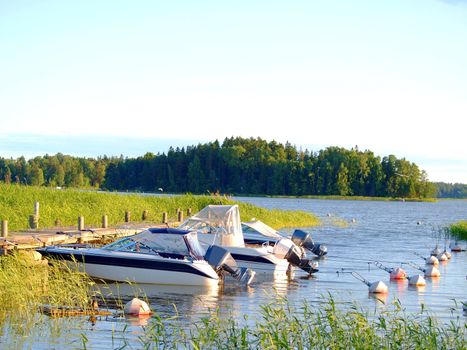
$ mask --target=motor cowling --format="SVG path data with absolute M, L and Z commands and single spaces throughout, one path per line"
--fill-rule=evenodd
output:
M 213 267 L 216 272 L 220 275 L 227 273 L 229 274 L 238 281 L 243 284 L 248 285 L 251 283 L 256 273 L 256 272 L 248 268 L 243 267 L 238 267 L 237 263 L 230 253 L 224 248 L 216 245 L 213 245 L 208 248 L 204 257 L 207 262 Z
M 321 257 L 327 254 L 327 247 L 321 244 L 315 244 L 310 233 L 306 232 L 302 230 L 296 229 L 294 231 L 291 239 L 297 246 L 302 247 L 310 251 L 314 254 Z
M 318 265 L 309 259 L 303 258 L 302 250 L 291 240 L 286 238 L 282 238 L 276 242 L 274 247 L 273 252 L 277 257 L 285 259 L 292 265 L 300 268 L 309 274 L 313 273 L 318 271 Z

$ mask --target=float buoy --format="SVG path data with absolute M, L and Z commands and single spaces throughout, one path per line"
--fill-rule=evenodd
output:
M 351 272 L 352 276 L 359 280 L 365 284 L 369 287 L 369 291 L 370 293 L 381 294 L 387 294 L 388 292 L 388 288 L 386 284 L 384 282 L 380 281 L 373 282 L 371 283 L 356 272 Z
M 385 267 L 384 265 L 377 261 L 375 261 L 374 264 L 379 268 L 383 270 L 384 270 L 390 274 L 390 279 L 393 280 L 398 280 L 405 279 L 407 276 L 406 272 L 401 268 L 400 267 L 392 268 Z
M 392 280 L 396 280 L 405 279 L 407 276 L 406 272 L 401 268 L 399 267 L 395 268 L 390 272 L 390 279 Z
M 435 266 L 431 266 L 424 270 L 425 276 L 426 277 L 438 277 L 440 276 L 440 272 L 438 268 Z
M 147 303 L 137 298 L 133 298 L 132 300 L 125 304 L 124 310 L 124 314 L 137 316 L 142 315 L 147 315 L 151 314 L 151 311 Z
M 436 256 L 442 253 L 441 249 L 437 246 L 431 251 L 431 255 L 433 256 Z
M 462 247 L 462 245 L 457 242 L 452 243 L 451 241 L 450 246 L 451 251 L 456 252 L 460 252 L 464 250 L 466 249 Z
M 448 259 L 448 258 L 445 253 L 441 253 L 435 257 L 439 260 L 437 261 L 447 261 Z
M 370 293 L 387 294 L 388 292 L 388 288 L 386 284 L 384 282 L 380 281 L 375 281 L 377 282 L 370 283 L 369 287 L 369 291 Z
M 426 264 L 430 265 L 434 265 L 435 266 L 439 265 L 439 261 L 435 256 L 431 256 L 425 260 Z
M 419 275 L 414 275 L 409 278 L 409 285 L 416 286 L 424 286 L 426 285 L 426 281 L 425 281 L 424 277 L 418 274 Z
M 445 249 L 443 253 L 445 254 L 448 259 L 451 259 L 452 255 L 452 254 Z
M 439 263 L 438 259 L 434 256 L 431 255 L 427 258 L 417 253 L 413 253 L 417 256 L 425 260 L 425 263 L 428 265 L 435 265 L 435 266 L 439 265 Z

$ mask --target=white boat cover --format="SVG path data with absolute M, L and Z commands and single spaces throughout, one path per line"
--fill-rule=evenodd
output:
M 215 235 L 212 243 L 224 246 L 244 247 L 244 241 L 238 205 L 209 205 L 182 223 L 179 229 L 188 230 L 194 230 L 202 233 Z
M 282 238 L 282 237 L 278 232 L 278 231 L 272 228 L 261 221 L 259 220 L 254 220 L 256 221 L 243 222 L 242 224 L 255 231 L 259 232 L 261 235 L 274 238 Z

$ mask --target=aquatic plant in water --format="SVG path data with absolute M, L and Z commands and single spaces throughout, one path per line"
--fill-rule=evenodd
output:
M 353 305 L 346 309 L 338 306 L 330 295 L 324 303 L 315 306 L 305 301 L 300 307 L 292 306 L 284 298 L 261 306 L 261 312 L 256 320 L 249 319 L 246 315 L 239 321 L 232 317 L 222 318 L 218 310 L 188 328 L 157 318 L 145 330 L 144 336 L 139 338 L 142 347 L 148 349 L 171 348 L 202 349 L 462 349 L 466 349 L 466 323 L 459 319 L 453 320 L 448 324 L 442 324 L 422 308 L 420 314 L 407 314 L 396 300 L 390 310 L 372 314 Z

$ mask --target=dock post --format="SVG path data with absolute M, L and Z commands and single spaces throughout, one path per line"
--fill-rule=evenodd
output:
M 29 215 L 29 227 L 32 229 L 38 229 L 39 223 L 39 217 L 35 215 Z
M 178 213 L 182 210 L 179 208 L 176 209 L 176 213 L 178 216 Z
M 147 220 L 148 215 L 148 211 L 146 210 L 144 210 L 142 214 L 142 218 L 143 222 L 145 220 Z
M 130 222 L 131 213 L 130 211 L 126 211 L 125 214 L 125 222 L 128 223 Z
M 178 213 L 178 222 L 180 222 L 180 224 L 183 220 L 183 212 L 181 209 Z
M 192 208 L 188 208 L 187 211 L 187 216 L 190 217 L 192 213 Z
M 84 216 L 79 216 L 78 219 L 78 229 L 79 231 L 84 230 Z
M 37 200 L 34 204 L 34 215 L 38 217 L 39 217 L 39 203 Z
M 8 220 L 2 220 L 1 233 L 3 235 L 0 235 L 4 238 L 8 237 Z
M 168 222 L 167 217 L 167 212 L 163 212 L 162 215 L 162 223 L 166 224 Z
M 108 217 L 107 215 L 103 215 L 102 218 L 102 228 L 108 228 Z

